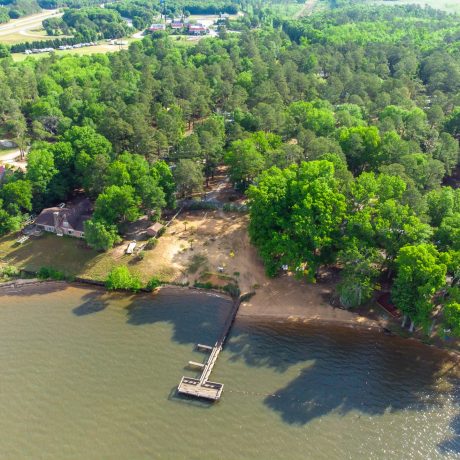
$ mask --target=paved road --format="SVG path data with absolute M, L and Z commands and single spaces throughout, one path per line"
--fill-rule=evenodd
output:
M 9 22 L 0 26 L 0 37 L 8 35 L 15 33 L 23 33 L 28 30 L 36 27 L 41 25 L 44 20 L 50 17 L 57 17 L 63 14 L 56 9 L 52 10 L 44 10 L 43 12 L 17 19 L 12 20 Z

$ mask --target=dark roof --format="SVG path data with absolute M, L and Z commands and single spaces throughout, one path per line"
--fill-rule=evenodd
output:
M 159 232 L 163 227 L 163 225 L 157 222 L 148 228 L 147 229 L 147 234 L 155 234 Z
M 39 225 L 54 226 L 54 213 L 58 211 L 58 221 L 60 227 L 65 227 L 80 231 L 84 231 L 84 222 L 91 218 L 93 211 L 91 201 L 87 198 L 82 198 L 73 202 L 67 207 L 62 208 L 56 207 L 48 208 L 44 209 L 36 219 L 35 223 Z M 67 220 L 69 226 L 64 225 Z
M 62 210 L 63 209 L 56 207 L 52 207 L 54 208 L 48 208 L 44 209 L 36 219 L 34 224 L 49 226 L 54 226 L 54 220 L 53 213 L 56 212 L 61 212 Z

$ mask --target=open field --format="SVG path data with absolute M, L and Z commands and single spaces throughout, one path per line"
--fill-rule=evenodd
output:
M 52 17 L 58 17 L 62 15 L 58 10 L 44 10 L 43 12 L 17 19 L 14 19 L 7 23 L 0 26 L 0 43 L 10 44 L 9 45 L 26 41 L 43 40 L 53 38 L 46 35 L 46 32 L 43 30 L 42 25 L 43 20 Z
M 385 5 L 387 6 L 392 5 L 417 4 L 423 6 L 427 5 L 431 7 L 453 13 L 456 12 L 460 13 L 460 2 L 457 0 L 369 0 L 364 0 L 363 3 L 371 4 L 370 3 Z
M 71 54 L 88 55 L 93 54 L 114 52 L 119 51 L 123 49 L 127 49 L 129 45 L 129 42 L 128 45 L 118 45 L 100 44 L 96 46 L 92 46 L 69 50 L 57 50 L 53 52 L 55 55 L 60 56 Z M 12 57 L 15 62 L 25 61 L 24 60 L 29 57 L 33 59 L 40 59 L 45 57 L 49 57 L 51 53 L 43 53 L 31 55 L 27 55 L 23 53 L 13 53 Z M 130 39 L 130 42 L 135 40 Z

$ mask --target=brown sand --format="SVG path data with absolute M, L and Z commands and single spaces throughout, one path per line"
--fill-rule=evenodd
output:
M 357 325 L 369 327 L 381 327 L 387 323 L 376 315 L 371 318 L 362 316 L 356 313 L 333 307 L 330 303 L 330 297 L 334 290 L 334 284 L 324 282 L 313 284 L 296 279 L 292 276 L 284 275 L 278 278 L 270 278 L 265 275 L 264 267 L 255 249 L 250 243 L 247 231 L 248 217 L 237 213 L 225 213 L 218 211 L 195 211 L 182 214 L 160 239 L 158 245 L 148 263 L 158 263 L 157 254 L 161 254 L 161 261 L 174 269 L 173 281 L 194 283 L 204 271 L 214 273 L 218 273 L 218 267 L 224 267 L 224 274 L 237 280 L 241 293 L 252 292 L 256 293 L 250 300 L 242 304 L 238 314 L 242 316 L 253 316 L 285 318 L 292 320 L 327 322 L 338 322 L 350 325 Z M 190 273 L 188 269 L 193 257 L 198 254 L 207 260 L 196 273 Z

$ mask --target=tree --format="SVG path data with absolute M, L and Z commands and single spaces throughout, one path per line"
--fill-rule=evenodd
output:
M 189 159 L 185 159 L 179 161 L 174 171 L 174 177 L 178 193 L 183 197 L 189 196 L 195 192 L 201 192 L 203 188 L 204 178 L 201 165 Z
M 447 269 L 446 265 L 440 262 L 438 251 L 432 245 L 426 244 L 422 244 L 414 246 L 404 246 L 399 252 L 396 261 L 397 272 L 392 290 L 392 298 L 396 306 L 406 315 L 411 319 L 411 332 L 415 324 L 420 324 L 426 329 L 429 324 L 431 312 L 433 308 L 432 299 L 435 293 L 446 284 L 446 273 Z
M 354 241 L 343 250 L 339 252 L 337 259 L 342 266 L 341 281 L 338 287 L 341 304 L 348 308 L 359 306 L 369 300 L 372 296 L 376 284 L 376 280 L 379 274 L 379 267 L 381 263 L 381 256 L 376 248 L 368 248 L 364 246 L 358 241 Z
M 455 251 L 460 251 L 460 211 L 451 215 L 444 217 L 439 228 L 436 232 L 435 237 L 438 245 L 445 250 L 451 249 Z
M 274 276 L 282 265 L 287 264 L 300 275 L 304 275 L 313 280 L 320 265 L 330 260 L 340 237 L 340 227 L 346 211 L 346 203 L 345 196 L 339 192 L 339 184 L 335 177 L 333 164 L 327 161 L 314 161 L 291 166 L 284 170 L 273 167 L 261 174 L 256 185 L 251 186 L 248 191 L 250 202 L 250 218 L 249 233 L 252 241 L 259 250 L 269 275 Z
M 342 149 L 345 154 L 351 170 L 355 172 L 360 172 L 369 167 L 375 167 L 381 163 L 381 140 L 378 129 L 375 126 L 369 127 L 360 126 L 341 130 L 339 140 Z
M 230 179 L 234 185 L 243 189 L 244 190 L 263 169 L 264 165 L 264 157 L 257 149 L 253 140 L 249 139 L 239 140 L 233 142 L 228 153 L 225 157 L 225 161 L 229 168 Z
M 95 203 L 94 219 L 105 222 L 106 224 L 113 225 L 118 225 L 127 221 L 134 221 L 139 215 L 139 210 L 140 200 L 135 195 L 133 187 L 129 186 L 118 186 L 114 185 L 106 188 L 104 192 L 99 195 Z
M 8 210 L 10 214 L 18 214 L 22 211 L 31 211 L 32 207 L 32 186 L 29 181 L 21 180 L 15 180 L 17 181 L 10 182 L 4 185 L 0 190 L 0 195 L 3 199 L 4 207 Z
M 106 285 L 107 289 L 112 290 L 127 290 L 136 292 L 140 290 L 142 285 L 140 279 L 137 275 L 132 274 L 126 266 L 119 266 L 111 269 L 106 280 Z
M 433 153 L 433 157 L 443 163 L 445 170 L 445 174 L 448 175 L 452 174 L 453 169 L 458 165 L 459 159 L 459 145 L 457 140 L 448 133 L 441 133 L 438 144 L 434 152 Z
M 159 185 L 162 189 L 165 195 L 166 206 L 171 209 L 174 209 L 176 205 L 175 196 L 176 186 L 172 172 L 168 165 L 163 161 L 158 161 L 153 164 L 152 168 L 151 173 L 156 179 Z
M 108 225 L 103 222 L 91 219 L 84 222 L 85 235 L 85 239 L 88 245 L 97 250 L 107 251 L 120 241 L 116 226 L 112 225 Z
M 54 159 L 52 152 L 46 148 L 32 149 L 28 156 L 28 164 L 26 178 L 31 183 L 34 194 L 35 203 L 37 207 L 41 206 L 43 198 L 49 191 L 49 185 L 54 176 L 58 173 L 57 169 L 55 168 Z
M 445 326 L 446 328 L 450 328 L 454 336 L 460 337 L 460 291 L 459 287 L 449 288 L 447 300 L 444 305 L 443 313 Z

